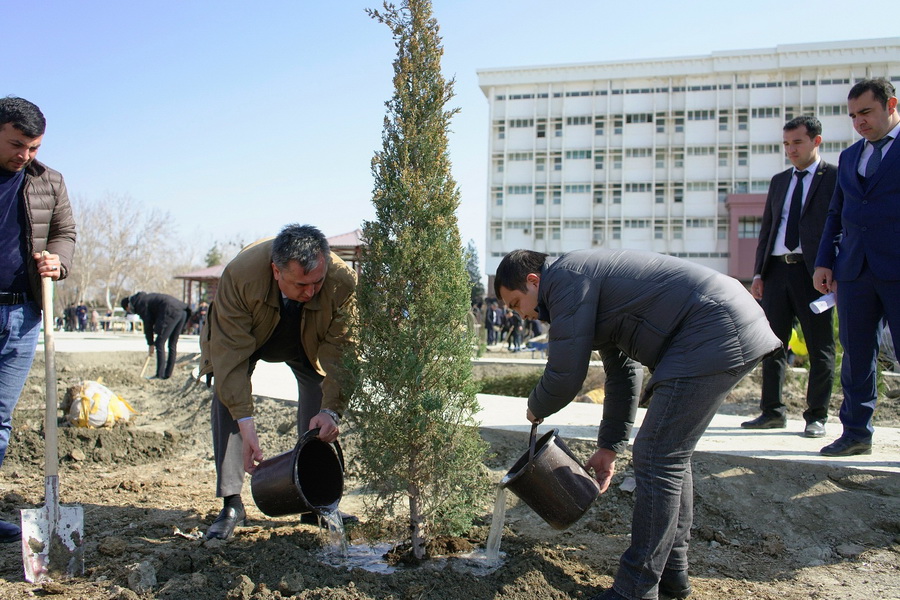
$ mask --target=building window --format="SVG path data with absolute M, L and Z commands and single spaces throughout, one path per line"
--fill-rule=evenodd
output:
M 507 193 L 511 195 L 519 195 L 526 194 L 530 195 L 532 192 L 532 185 L 511 185 L 507 187 Z
M 492 235 L 494 240 L 501 240 L 503 239 L 502 232 L 502 228 L 498 227 L 493 227 L 492 230 Z
M 552 191 L 552 200 L 554 205 L 558 205 L 561 204 L 561 190 L 557 189 Z
M 595 152 L 594 154 L 595 170 L 602 170 L 604 167 L 604 154 L 601 152 Z
M 673 157 L 673 164 L 674 168 L 682 168 L 684 165 L 684 151 L 673 151 L 672 155 Z
M 718 188 L 718 203 L 725 203 L 727 199 L 729 193 L 729 189 L 727 185 L 720 184 Z
M 612 168 L 615 169 L 621 169 L 623 165 L 622 150 L 612 150 L 610 152 L 611 156 Z
M 545 171 L 546 167 L 546 157 L 539 157 L 535 159 L 535 170 L 539 172 Z
M 591 159 L 591 150 L 567 150 L 565 153 L 565 159 Z
M 611 229 L 612 229 L 612 239 L 617 240 L 621 240 L 621 226 L 617 225 L 613 225 Z
M 512 119 L 508 121 L 511 128 L 519 128 L 530 127 L 534 126 L 534 119 Z
M 551 238 L 554 240 L 560 240 L 561 238 L 561 228 L 557 226 L 555 227 L 551 227 Z
M 718 120 L 719 126 L 718 124 L 719 131 L 729 131 L 729 117 L 726 115 L 720 115 Z
M 620 187 L 617 189 L 612 189 L 612 204 L 622 204 L 622 191 Z
M 683 225 L 672 225 L 672 239 L 678 240 L 683 239 Z
M 660 240 L 664 239 L 664 227 L 659 225 L 655 225 L 654 228 L 654 239 Z
M 655 154 L 655 168 L 661 169 L 665 168 L 665 152 L 662 150 L 657 150 Z
M 544 226 L 536 225 L 534 229 L 534 240 L 543 240 L 545 236 L 545 230 Z
M 567 117 L 566 121 L 566 125 L 573 125 L 571 126 L 580 125 L 590 125 L 592 121 L 592 116 L 574 116 L 572 117 Z
M 558 156 L 553 157 L 554 170 L 557 171 L 561 171 L 562 169 L 562 157 Z
M 592 232 L 592 239 L 595 243 L 595 245 L 601 244 L 603 240 L 603 227 L 600 225 L 594 225 Z
M 716 110 L 688 110 L 687 113 L 687 119 L 692 121 L 707 120 L 711 120 L 715 119 L 716 114 Z
M 621 135 L 623 131 L 623 121 L 620 117 L 620 119 L 615 119 L 613 123 L 614 130 L 614 134 L 617 135 Z
M 546 136 L 546 123 L 538 123 L 536 126 L 536 137 L 539 138 L 545 138 Z
M 635 193 L 649 192 L 651 189 L 651 183 L 625 183 L 625 191 Z
M 655 198 L 655 204 L 663 204 L 665 201 L 665 189 L 664 184 L 658 183 L 655 186 L 654 194 Z
M 650 157 L 652 154 L 652 148 L 628 148 L 625 152 L 626 157 L 633 158 L 637 158 Z
M 557 137 L 562 137 L 563 133 L 563 126 L 561 122 L 555 122 L 553 123 L 554 129 L 554 136 Z
M 495 158 L 494 161 L 494 170 L 498 173 L 502 173 L 504 170 L 504 162 L 503 158 Z
M 656 122 L 656 133 L 665 133 L 665 124 L 666 114 L 661 112 L 656 113 L 655 124 Z
M 565 187 L 565 193 L 569 194 L 582 193 L 588 193 L 592 190 L 590 184 L 566 184 Z
M 719 240 L 723 240 L 727 239 L 727 226 L 725 225 L 721 225 L 717 226 L 717 239 Z
M 683 202 L 684 194 L 684 189 L 683 184 L 675 184 L 673 187 L 673 202 L 678 203 Z
M 848 114 L 848 107 L 845 103 L 840 105 L 835 105 L 819 106 L 818 110 L 819 116 L 839 116 Z
M 751 113 L 752 118 L 779 118 L 781 113 L 781 112 L 779 107 L 762 107 L 758 108 L 752 108 Z
M 738 230 L 737 234 L 739 239 L 758 239 L 761 228 L 761 217 L 744 216 L 738 218 Z
M 544 191 L 536 191 L 535 194 L 535 204 L 538 205 L 544 205 L 545 203 L 546 192 Z
M 593 199 L 595 204 L 602 204 L 603 202 L 603 198 L 604 194 L 602 189 L 594 189 L 593 195 Z
M 605 119 L 600 117 L 594 118 L 594 123 L 595 135 L 600 136 L 604 135 L 605 129 Z
M 727 167 L 729 164 L 729 151 L 719 151 L 718 156 L 718 167 Z
M 502 206 L 503 202 L 503 189 L 495 186 L 492 190 L 492 195 L 496 206 Z
M 744 131 L 748 129 L 748 113 L 747 109 L 743 108 L 737 110 L 737 116 L 738 130 Z
M 632 114 L 626 114 L 626 123 L 632 124 L 633 123 L 653 123 L 653 114 L 649 113 L 636 113 Z
M 706 156 L 713 155 L 715 151 L 715 148 L 711 146 L 693 146 L 687 148 L 687 156 Z
M 748 153 L 746 149 L 737 151 L 737 162 L 738 166 L 748 166 Z

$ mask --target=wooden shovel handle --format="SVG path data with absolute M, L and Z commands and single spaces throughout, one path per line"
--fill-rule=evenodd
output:
M 57 416 L 58 404 L 55 359 L 55 350 L 53 336 L 53 292 L 54 288 L 53 281 L 50 277 L 42 277 L 42 305 L 44 337 L 45 371 L 45 420 L 44 427 L 45 449 L 45 477 L 56 477 L 58 473 L 58 455 Z

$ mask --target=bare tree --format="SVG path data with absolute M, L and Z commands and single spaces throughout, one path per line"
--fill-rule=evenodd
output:
M 180 272 L 194 268 L 190 259 L 184 260 L 189 254 L 184 251 L 169 213 L 146 207 L 128 195 L 108 192 L 98 201 L 76 196 L 72 202 L 78 227 L 73 266 L 66 284 L 60 289 L 60 299 L 65 303 L 91 299 L 112 309 L 120 298 L 137 290 L 160 292 L 181 296 L 181 286 L 173 277 Z

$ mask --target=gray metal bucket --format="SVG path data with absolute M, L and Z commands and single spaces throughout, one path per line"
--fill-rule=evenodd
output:
M 510 469 L 499 485 L 512 491 L 552 527 L 559 530 L 566 529 L 582 517 L 600 493 L 599 484 L 584 468 L 558 435 L 558 428 L 548 432 L 536 441 L 536 424 L 531 431 L 529 450 Z
M 265 514 L 273 517 L 310 512 L 320 514 L 335 511 L 343 494 L 344 457 L 337 441 L 332 444 L 322 441 L 317 436 L 319 429 L 313 429 L 303 435 L 293 450 L 259 462 L 251 480 L 251 491 L 256 506 Z

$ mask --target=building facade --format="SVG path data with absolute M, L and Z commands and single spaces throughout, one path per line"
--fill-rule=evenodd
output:
M 900 37 L 846 42 L 786 45 L 770 49 L 717 52 L 707 56 L 479 70 L 479 84 L 490 105 L 486 272 L 491 277 L 504 254 L 517 248 L 531 248 L 554 256 L 570 250 L 593 247 L 644 249 L 686 258 L 748 281 L 751 277 L 762 209 L 771 177 L 790 166 L 782 149 L 782 126 L 788 119 L 805 114 L 817 116 L 823 125 L 822 157 L 835 164 L 841 151 L 858 138 L 847 115 L 847 92 L 861 78 L 884 76 L 900 87 Z

